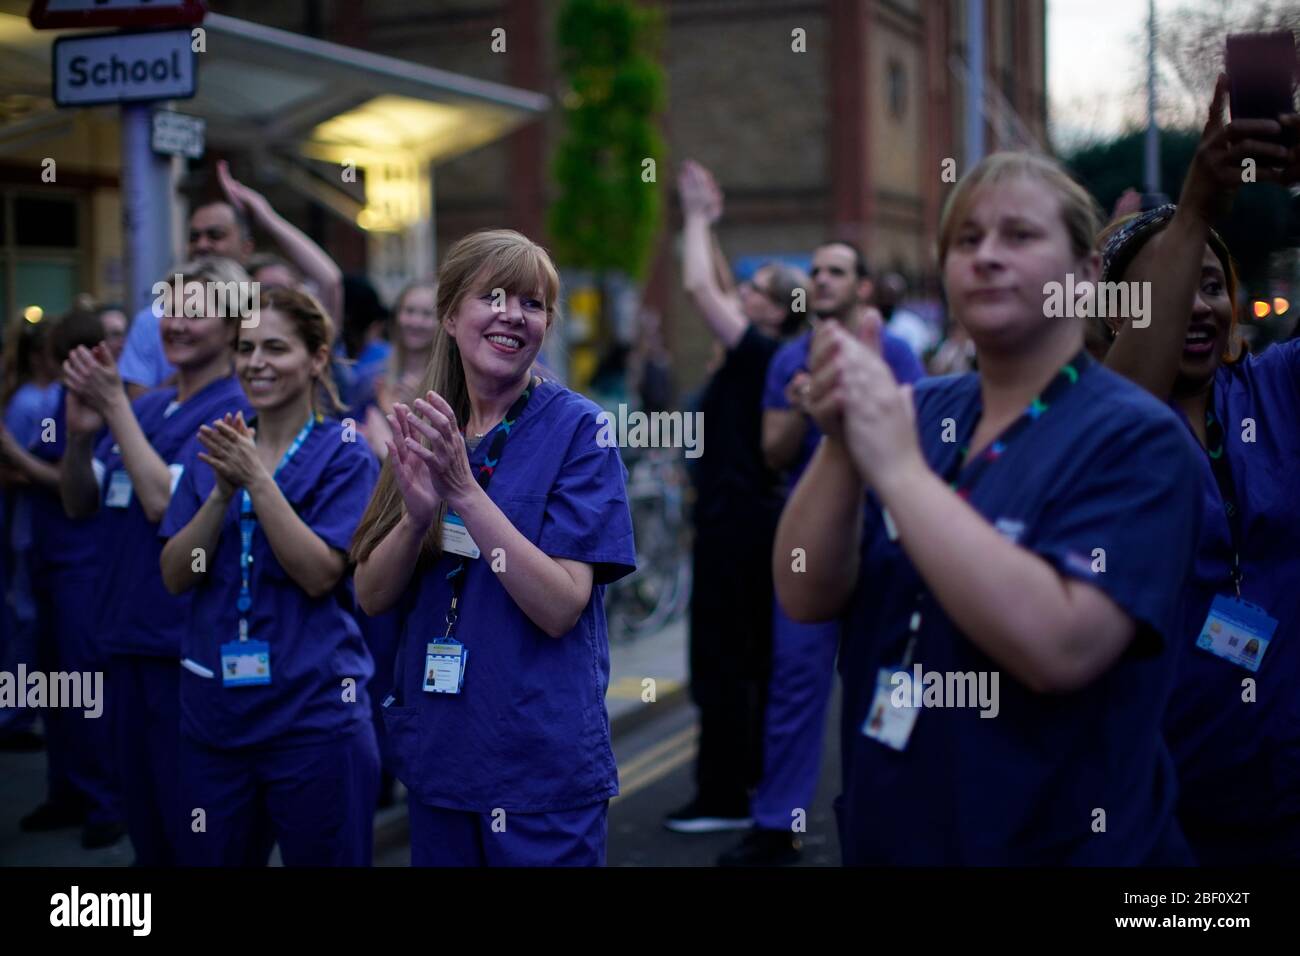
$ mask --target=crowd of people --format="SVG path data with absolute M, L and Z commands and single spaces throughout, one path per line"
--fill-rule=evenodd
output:
M 676 832 L 745 831 L 721 865 L 793 863 L 816 791 L 837 666 L 842 690 L 842 791 L 834 806 L 846 864 L 1190 864 L 1300 862 L 1300 510 L 1289 491 L 1300 468 L 1300 340 L 1248 355 L 1239 336 L 1236 265 L 1214 226 L 1228 211 L 1246 157 L 1265 181 L 1300 183 L 1300 148 L 1280 144 L 1300 117 L 1224 122 L 1222 81 L 1179 202 L 1103 224 L 1094 199 L 1053 160 L 1034 153 L 994 153 L 972 168 L 947 196 L 937 252 L 954 334 L 941 344 L 903 307 L 896 276 L 875 277 L 857 246 L 834 238 L 812 250 L 810 272 L 772 261 L 737 285 L 714 237 L 723 195 L 707 169 L 687 161 L 679 172 L 684 286 L 722 354 L 699 400 L 711 440 L 695 471 L 690 683 L 701 726 L 693 799 L 663 822 Z M 78 826 L 89 849 L 129 836 L 138 865 L 264 865 L 277 844 L 286 865 L 369 865 L 375 810 L 406 785 L 413 865 L 602 865 L 617 776 L 605 699 L 610 669 L 603 587 L 634 571 L 637 559 L 620 450 L 598 439 L 600 406 L 552 377 L 536 359 L 559 319 L 560 277 L 544 248 L 512 230 L 480 230 L 452 244 L 434 277 L 409 282 L 387 321 L 372 288 L 344 278 L 328 254 L 218 164 L 221 198 L 193 209 L 185 258 L 164 277 L 186 288 L 238 288 L 246 298 L 224 310 L 150 307 L 133 316 L 83 301 L 57 320 L 12 322 L 5 337 L 5 424 L 0 437 L 6 603 L 0 669 L 107 674 L 103 719 L 69 708 L 43 708 L 48 797 L 20 822 L 28 832 Z M 1100 282 L 1149 283 L 1150 322 L 1057 316 L 1043 304 L 1048 287 Z M 0 746 L 18 750 L 34 740 L 31 710 L 0 710 Z M 254 228 L 276 247 L 273 255 L 254 250 Z

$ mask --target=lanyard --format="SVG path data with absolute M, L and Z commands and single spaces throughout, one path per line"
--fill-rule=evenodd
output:
M 1017 419 L 966 466 L 969 451 L 969 435 L 959 454 L 942 477 L 963 500 L 968 500 L 972 489 L 978 481 L 1003 455 L 1009 446 L 1046 412 L 1078 381 L 1081 375 L 1095 361 L 1082 349 L 1067 365 L 1063 366 L 1045 390 L 1033 399 Z M 909 635 L 903 658 L 903 669 L 910 667 L 915 652 L 923 616 L 921 610 L 928 592 L 924 587 L 917 593 L 909 623 Z
M 1241 514 L 1230 464 L 1225 455 L 1226 442 L 1224 428 L 1214 415 L 1211 407 L 1206 408 L 1206 450 L 1214 477 L 1222 499 L 1229 529 L 1233 555 L 1232 567 L 1230 572 L 1236 595 L 1240 600 L 1242 575 L 1240 557 L 1243 534 Z
M 504 418 L 492 432 L 490 445 L 476 476 L 479 486 L 486 491 L 500 461 L 501 455 L 513 427 L 541 380 L 535 375 L 507 412 Z M 459 605 L 464 589 L 469 559 L 459 555 L 459 563 L 445 576 L 452 582 L 452 597 L 446 616 L 447 629 L 443 640 L 451 638 L 459 616 Z
M 241 585 L 237 603 L 239 615 L 239 641 L 248 641 L 248 627 L 247 614 L 251 607 L 250 567 L 252 563 L 252 539 L 256 521 L 249 492 L 245 488 L 241 493 L 240 520 L 240 536 L 241 544 L 240 559 Z M 273 472 L 273 481 L 303 445 L 320 416 L 312 414 L 298 433 Z

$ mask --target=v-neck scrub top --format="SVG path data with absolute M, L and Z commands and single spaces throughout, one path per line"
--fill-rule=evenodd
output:
M 1073 385 L 1011 443 L 970 489 L 968 503 L 1002 534 L 1051 564 L 1060 574 L 1096 586 L 1137 622 L 1138 634 L 1123 655 L 1089 685 L 1069 693 L 1038 694 L 1025 687 L 958 629 L 927 589 L 899 542 L 889 540 L 877 500 L 869 495 L 858 585 L 845 619 L 840 666 L 844 689 L 842 740 L 844 783 L 840 823 L 846 864 L 994 865 L 1120 865 L 1188 861 L 1173 819 L 1175 771 L 1159 729 L 1174 673 L 1178 602 L 1199 526 L 1195 452 L 1186 430 L 1165 406 L 1126 380 L 1089 360 Z M 914 661 L 927 672 L 999 672 L 997 716 L 981 717 L 980 707 L 921 708 L 904 751 L 896 751 L 862 733 L 880 669 L 901 664 L 917 592 L 926 591 Z M 936 474 L 949 474 L 978 423 L 981 402 L 978 376 L 972 374 L 928 379 L 916 385 L 917 426 L 925 458 Z
M 636 560 L 623 464 L 617 447 L 602 447 L 598 405 L 554 382 L 544 380 L 514 423 L 487 492 L 519 532 L 550 557 L 586 562 L 595 568 L 591 596 L 573 629 L 557 639 L 549 636 L 523 613 L 491 569 L 492 554 L 468 561 L 455 636 L 469 652 L 460 694 L 429 693 L 421 689 L 427 643 L 442 638 L 452 591 L 447 575 L 461 559 L 447 554 L 417 569 L 406 592 L 393 700 L 384 708 L 398 775 L 419 802 L 458 811 L 538 813 L 578 808 L 605 800 L 617 794 L 617 774 L 611 747 L 605 695 L 609 679 L 609 648 L 603 600 L 605 585 L 634 571 Z M 492 443 L 489 433 L 468 456 L 475 475 Z

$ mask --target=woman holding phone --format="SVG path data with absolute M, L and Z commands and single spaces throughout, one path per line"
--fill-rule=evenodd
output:
M 1115 321 L 1107 364 L 1171 405 L 1200 449 L 1196 470 L 1202 519 L 1193 573 L 1184 591 L 1179 674 L 1165 727 L 1179 770 L 1181 823 L 1200 862 L 1213 865 L 1300 863 L 1300 588 L 1300 517 L 1294 489 L 1300 470 L 1300 340 L 1281 341 L 1254 355 L 1247 354 L 1237 332 L 1236 269 L 1227 247 L 1212 226 L 1228 214 L 1247 158 L 1254 160 L 1259 182 L 1300 183 L 1300 151 L 1275 142 L 1282 130 L 1300 128 L 1300 116 L 1222 121 L 1228 82 L 1221 76 L 1204 132 L 1178 202 L 1112 225 L 1104 237 L 1106 280 L 1151 283 L 1152 305 L 1149 328 Z
M 609 677 L 609 651 L 603 601 L 604 586 L 635 569 L 635 557 L 623 466 L 617 449 L 602 433 L 596 404 L 534 372 L 534 361 L 556 318 L 560 279 L 545 250 L 516 232 L 494 229 L 472 234 L 451 246 L 438 275 L 438 323 L 429 370 L 413 405 L 397 404 L 389 421 L 394 435 L 379 486 L 358 529 L 353 549 L 359 604 L 370 615 L 401 607 L 403 624 L 392 697 L 383 705 L 398 775 L 409 791 L 413 865 L 599 865 L 604 863 L 607 802 L 618 790 L 604 699 Z

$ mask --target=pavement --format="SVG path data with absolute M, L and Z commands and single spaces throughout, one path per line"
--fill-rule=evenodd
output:
M 648 760 L 626 766 L 619 753 L 622 743 L 640 733 L 644 737 L 665 718 L 678 713 L 693 721 L 693 708 L 689 704 L 686 625 L 684 618 L 655 634 L 611 645 L 611 679 L 606 701 L 624 791 L 655 774 L 679 768 L 688 762 L 677 752 L 667 764 Z M 96 852 L 82 849 L 77 828 L 37 834 L 24 833 L 17 828 L 19 819 L 42 802 L 46 791 L 46 758 L 44 752 L 25 754 L 0 753 L 0 852 L 0 866 L 129 866 L 134 856 L 128 839 Z M 399 784 L 399 801 L 376 814 L 375 865 L 406 865 L 409 861 L 405 799 Z M 271 865 L 279 863 L 277 850 Z

